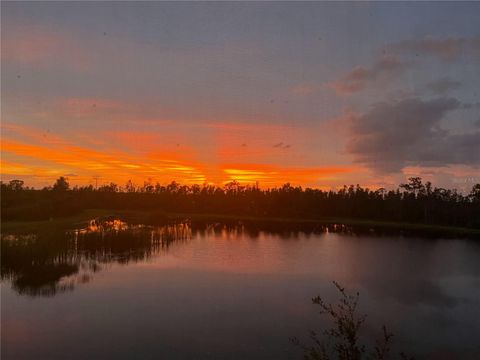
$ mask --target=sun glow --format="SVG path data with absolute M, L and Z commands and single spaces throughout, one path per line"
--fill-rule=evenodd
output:
M 352 168 L 332 167 L 315 167 L 309 168 L 287 167 L 280 167 L 269 165 L 259 165 L 252 164 L 248 165 L 236 165 L 235 167 L 227 168 L 223 170 L 229 181 L 237 181 L 241 183 L 255 184 L 256 182 L 262 186 L 280 186 L 286 183 L 291 183 L 303 185 L 316 182 L 320 180 L 332 177 L 339 174 L 352 171 Z
M 58 134 L 45 134 L 35 128 L 5 123 L 1 127 L 6 133 L 2 140 L 2 178 L 7 179 L 20 176 L 26 176 L 37 186 L 50 184 L 56 177 L 67 175 L 73 184 L 84 185 L 95 182 L 106 183 L 115 182 L 121 185 L 130 180 L 140 184 L 147 181 L 164 183 L 174 181 L 186 184 L 199 184 L 206 183 L 220 185 L 233 181 L 245 184 L 258 184 L 262 187 L 279 186 L 288 182 L 301 185 L 310 184 L 351 171 L 351 168 L 335 167 L 298 167 L 248 163 L 217 162 L 212 154 L 201 156 L 200 151 L 193 147 L 164 144 L 156 139 L 154 134 L 117 133 L 112 137 L 104 135 L 101 146 L 86 142 L 80 145 L 75 142 L 75 138 L 84 138 L 83 134 L 76 134 L 68 140 Z M 219 142 L 214 150 L 224 160 L 228 160 L 222 147 L 223 142 Z M 269 158 L 265 152 L 258 160 Z M 258 154 L 262 154 L 262 148 L 258 147 Z M 232 125 L 231 129 L 239 128 Z M 251 152 L 254 145 L 250 144 Z M 246 129 L 242 124 L 241 129 Z M 227 148 L 232 148 L 230 143 Z

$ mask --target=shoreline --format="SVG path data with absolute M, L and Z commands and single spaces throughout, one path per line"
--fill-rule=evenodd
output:
M 219 222 L 226 221 L 245 222 L 253 224 L 272 223 L 322 225 L 341 225 L 378 230 L 386 230 L 423 233 L 465 236 L 480 238 L 480 229 L 458 227 L 429 224 L 409 223 L 363 219 L 331 217 L 313 218 L 267 217 L 261 217 L 242 215 L 220 214 L 176 213 L 162 213 L 143 211 L 96 209 L 88 209 L 74 216 L 55 218 L 49 220 L 31 221 L 2 221 L 1 232 L 31 232 L 43 230 L 64 229 L 66 230 L 84 226 L 91 220 L 96 218 L 117 217 L 128 222 L 139 223 L 159 223 L 167 221 L 180 221 L 187 220 L 194 221 Z

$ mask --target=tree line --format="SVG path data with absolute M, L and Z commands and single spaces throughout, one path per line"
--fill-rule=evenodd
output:
M 7 183 L 1 183 L 1 211 L 2 220 L 40 220 L 54 217 L 71 215 L 89 208 L 128 210 L 143 210 L 159 214 L 180 213 L 226 214 L 264 218 L 272 217 L 307 218 L 336 217 L 417 223 L 480 228 L 480 184 L 474 185 L 469 194 L 463 194 L 454 189 L 434 188 L 430 182 L 423 183 L 421 178 L 413 177 L 393 190 L 379 189 L 373 190 L 356 185 L 345 186 L 337 191 L 329 191 L 286 184 L 280 187 L 265 189 L 250 185 L 242 185 L 236 181 L 228 183 L 222 187 L 211 185 L 184 185 L 174 182 L 164 185 L 147 181 L 141 187 L 130 181 L 123 187 L 113 182 L 96 188 L 91 185 L 71 187 L 66 177 L 59 177 L 53 185 L 39 190 L 25 187 L 23 180 L 13 180 Z

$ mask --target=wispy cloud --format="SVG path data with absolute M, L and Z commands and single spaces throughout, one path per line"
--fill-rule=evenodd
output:
M 17 24 L 6 27 L 2 27 L 2 45 L 2 61 L 23 65 L 46 68 L 44 67 L 70 68 L 74 70 L 86 70 L 92 63 L 94 54 L 85 50 L 75 37 L 70 34 L 57 32 L 50 29 L 44 26 L 27 26 Z
M 357 66 L 339 79 L 328 83 L 327 86 L 334 90 L 338 95 L 348 95 L 359 92 L 374 84 L 380 80 L 392 80 L 403 74 L 406 70 L 414 65 L 422 56 L 426 56 L 435 58 L 445 62 L 453 62 L 463 57 L 469 59 L 477 60 L 480 59 L 480 37 L 465 38 L 459 37 L 440 38 L 427 37 L 420 39 L 416 39 L 406 40 L 389 44 L 384 47 L 382 51 L 383 56 L 370 67 L 364 66 Z M 437 84 L 432 84 L 430 90 L 435 91 L 437 95 L 441 95 L 447 91 L 446 87 L 452 89 L 461 85 L 453 82 L 446 83 L 448 79 L 444 78 L 439 80 Z
M 292 146 L 290 144 L 286 144 L 282 142 L 280 142 L 273 145 L 274 148 L 286 149 L 288 149 Z
M 340 95 L 347 95 L 361 91 L 371 84 L 380 79 L 390 79 L 402 73 L 410 66 L 410 62 L 405 62 L 394 56 L 384 56 L 370 67 L 357 67 L 336 81 L 330 83 L 327 85 Z
M 448 37 L 444 38 L 428 37 L 421 39 L 416 39 L 406 40 L 390 44 L 385 47 L 385 51 L 398 55 L 423 56 L 432 56 L 448 62 L 453 61 L 463 56 L 475 56 L 477 59 L 480 54 L 480 37 L 465 38 L 463 37 Z
M 69 97 L 67 98 L 58 98 L 55 105 L 57 111 L 65 115 L 73 117 L 90 117 L 94 115 L 98 116 L 107 114 L 110 118 L 116 114 L 130 110 L 131 106 L 125 103 L 111 99 L 94 97 Z
M 460 88 L 462 84 L 460 81 L 453 80 L 447 77 L 443 77 L 439 79 L 438 79 L 427 84 L 427 89 L 431 91 L 433 94 L 438 95 L 444 95 L 450 91 L 455 90 Z

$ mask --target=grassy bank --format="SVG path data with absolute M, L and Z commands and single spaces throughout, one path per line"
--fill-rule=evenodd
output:
M 85 226 L 90 219 L 112 216 L 118 217 L 126 221 L 136 223 L 161 223 L 167 221 L 187 220 L 202 222 L 228 222 L 237 221 L 257 224 L 266 223 L 273 224 L 277 223 L 288 224 L 306 224 L 331 225 L 335 224 L 379 230 L 391 230 L 423 233 L 467 236 L 480 238 L 480 230 L 476 229 L 437 225 L 358 219 L 329 217 L 319 218 L 294 218 L 272 217 L 257 217 L 241 215 L 217 214 L 160 213 L 156 213 L 136 211 L 125 211 L 98 209 L 90 209 L 74 216 L 55 218 L 43 221 L 13 222 L 8 221 L 2 222 L 1 233 L 28 233 L 52 229 L 70 229 Z
M 43 231 L 51 229 L 65 229 L 65 230 L 83 226 L 88 223 L 89 220 L 99 217 L 112 215 L 114 212 L 108 210 L 90 209 L 73 216 L 53 218 L 49 220 L 31 221 L 2 221 L 1 228 L 2 233 L 30 233 L 39 231 Z

